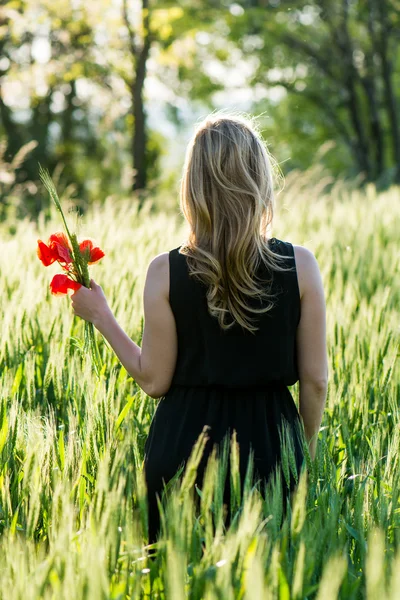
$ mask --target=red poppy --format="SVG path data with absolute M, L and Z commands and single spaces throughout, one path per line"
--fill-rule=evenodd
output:
M 47 244 L 47 246 L 42 240 L 38 240 L 37 254 L 44 266 L 48 266 L 57 261 L 63 264 L 70 264 L 72 260 L 71 252 L 67 237 L 63 232 L 57 232 L 51 235 Z
M 77 290 L 81 287 L 81 284 L 75 281 L 70 279 L 67 275 L 61 274 L 56 274 L 53 278 L 50 284 L 50 289 L 52 294 L 57 296 L 60 295 L 65 295 L 68 293 L 68 289 Z
M 82 241 L 79 246 L 81 252 L 88 262 L 89 265 L 96 262 L 105 256 L 105 253 L 101 249 L 96 243 L 95 241 L 89 238 Z
M 62 232 L 57 232 L 51 235 L 49 239 L 49 244 L 52 249 L 57 257 L 56 260 L 68 264 L 72 262 L 71 250 L 67 236 Z
M 48 266 L 55 262 L 56 258 L 53 249 L 45 244 L 42 240 L 38 240 L 38 244 L 37 253 L 39 259 L 40 259 L 44 266 Z

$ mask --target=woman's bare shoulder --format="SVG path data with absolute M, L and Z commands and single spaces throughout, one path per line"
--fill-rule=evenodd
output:
M 299 288 L 300 292 L 300 297 L 302 297 L 305 291 L 320 282 L 320 273 L 318 263 L 314 253 L 309 249 L 303 246 L 293 244 Z
M 315 262 L 316 262 L 316 258 L 313 252 L 309 249 L 303 246 L 293 244 L 294 251 L 295 253 L 296 263 L 299 262 L 303 264 L 311 264 Z
M 147 272 L 147 285 L 153 290 L 159 290 L 167 297 L 169 293 L 169 252 L 163 252 L 154 257 L 149 264 Z

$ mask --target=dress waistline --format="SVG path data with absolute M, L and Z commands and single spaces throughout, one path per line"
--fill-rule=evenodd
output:
M 231 385 L 214 383 L 208 384 L 185 384 L 173 383 L 170 388 L 171 389 L 176 388 L 189 389 L 197 389 L 201 390 L 204 389 L 211 390 L 209 389 L 224 390 L 239 390 L 262 391 L 274 389 L 283 389 L 288 387 L 284 382 L 276 380 L 278 381 L 271 381 L 264 384 L 250 385 Z

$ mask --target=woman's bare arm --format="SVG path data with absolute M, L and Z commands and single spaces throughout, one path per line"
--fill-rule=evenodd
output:
M 93 323 L 108 341 L 125 368 L 147 394 L 155 398 L 159 398 L 167 392 L 170 386 L 173 376 L 177 359 L 177 336 L 175 320 L 169 301 L 169 252 L 158 254 L 151 262 L 148 268 L 144 291 L 144 307 L 145 323 L 141 348 L 127 334 L 117 322 L 106 300 L 101 287 L 92 280 L 91 290 L 83 287 L 70 296 L 75 314 Z
M 317 438 L 323 415 L 326 400 L 328 379 L 328 362 L 326 340 L 326 312 L 324 292 L 321 275 L 316 258 L 311 251 L 301 246 L 294 246 L 301 300 L 301 316 L 297 331 L 297 348 L 299 379 L 299 411 L 302 418 L 311 456 L 314 460 L 316 451 Z

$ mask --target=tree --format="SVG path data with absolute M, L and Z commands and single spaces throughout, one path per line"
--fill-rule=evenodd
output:
M 141 13 L 141 41 L 138 40 L 139 36 L 138 32 L 134 30 L 129 16 L 128 5 L 128 0 L 123 0 L 123 19 L 128 31 L 130 56 L 132 63 L 132 75 L 124 75 L 124 79 L 132 98 L 133 121 L 132 152 L 134 173 L 133 190 L 141 190 L 146 188 L 147 180 L 146 157 L 145 157 L 147 141 L 143 92 L 146 74 L 146 65 L 153 37 L 150 27 L 150 15 L 149 0 L 141 0 L 140 15 Z
M 320 117 L 328 122 L 349 150 L 358 171 L 363 173 L 366 181 L 378 181 L 384 179 L 390 169 L 393 173 L 393 180 L 400 184 L 400 135 L 398 117 L 398 100 L 395 95 L 394 72 L 398 65 L 398 29 L 400 18 L 394 2 L 387 0 L 342 0 L 335 2 L 320 0 L 277 1 L 272 4 L 259 0 L 247 0 L 240 3 L 243 9 L 242 16 L 229 15 L 230 35 L 247 55 L 257 56 L 259 65 L 251 81 L 253 85 L 261 82 L 267 87 L 280 86 L 287 90 L 290 97 L 300 96 L 314 108 L 314 121 Z M 280 77 L 270 78 L 272 67 L 280 72 Z M 252 46 L 247 43 L 251 35 L 256 41 Z M 392 148 L 391 154 L 386 150 Z

